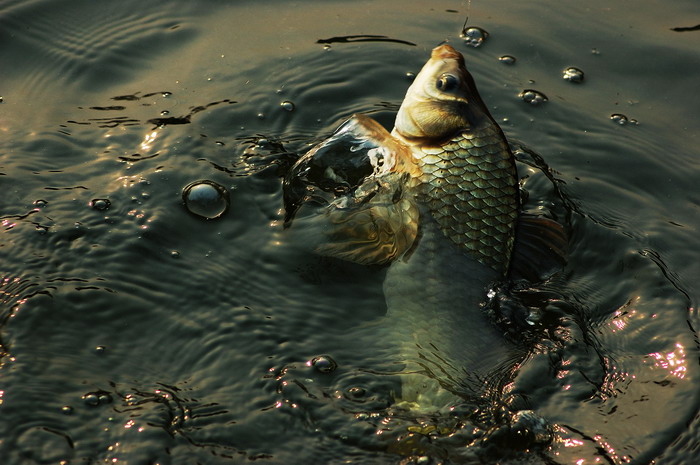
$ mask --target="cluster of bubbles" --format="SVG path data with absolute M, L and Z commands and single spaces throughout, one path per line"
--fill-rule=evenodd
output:
M 88 406 L 94 407 L 97 406 L 111 403 L 112 399 L 110 394 L 104 391 L 97 391 L 95 392 L 89 392 L 82 396 L 83 402 Z
M 280 102 L 279 107 L 283 110 L 287 112 L 292 112 L 295 110 L 296 106 L 292 101 L 288 100 L 283 100 L 285 101 Z M 265 113 L 261 112 L 257 114 L 257 118 L 260 119 L 265 119 Z M 281 93 L 281 90 L 278 90 L 277 93 Z
M 524 102 L 533 105 L 539 105 L 549 100 L 543 92 L 532 89 L 523 89 L 518 95 Z M 572 83 L 581 84 L 584 80 L 584 72 L 579 68 L 571 66 L 566 68 L 562 72 L 562 78 Z M 625 114 L 616 113 L 609 116 L 612 121 L 620 125 L 637 125 L 639 121 L 629 118 Z M 498 58 L 500 62 L 509 65 L 515 64 L 516 58 L 510 55 L 503 55 Z M 598 53 L 595 49 L 592 53 Z
M 538 105 L 548 100 L 545 94 L 539 91 L 532 89 L 526 89 L 519 93 L 519 96 L 523 101 L 532 105 Z M 563 79 L 573 83 L 581 83 L 584 79 L 584 73 L 581 69 L 574 67 L 569 67 L 563 70 L 562 75 Z M 499 56 L 499 61 L 510 65 L 514 64 L 516 60 L 515 57 L 508 55 Z
M 635 119 L 628 118 L 626 115 L 618 113 L 617 113 L 610 115 L 610 119 L 614 122 L 620 125 L 629 125 L 627 124 L 637 125 L 639 122 Z
M 532 105 L 538 105 L 542 103 L 547 101 L 548 99 L 545 94 L 536 90 L 530 89 L 525 89 L 518 95 L 523 101 Z
M 563 72 L 563 78 L 571 82 L 578 83 L 582 82 L 584 78 L 584 73 L 581 69 L 574 67 L 567 67 Z
M 474 47 L 480 47 L 489 36 L 488 32 L 479 27 L 471 26 L 473 27 L 464 28 L 461 36 L 464 40 L 464 44 Z M 548 100 L 545 94 L 539 91 L 532 89 L 525 89 L 518 95 L 523 101 L 532 105 L 538 105 Z M 567 67 L 563 72 L 563 78 L 571 82 L 580 83 L 583 81 L 584 75 L 583 71 L 575 67 Z M 509 65 L 515 64 L 516 58 L 511 55 L 503 55 L 498 58 L 500 62 Z
M 464 29 L 461 35 L 464 40 L 464 44 L 474 47 L 480 47 L 485 41 L 489 35 L 487 31 L 479 27 L 472 26 Z

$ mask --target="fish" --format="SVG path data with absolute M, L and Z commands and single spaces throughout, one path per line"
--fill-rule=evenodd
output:
M 395 406 L 416 412 L 440 411 L 470 399 L 479 399 L 497 392 L 511 378 L 523 356 L 522 350 L 507 340 L 486 309 L 498 286 L 517 275 L 518 263 L 531 264 L 540 248 L 560 261 L 565 260 L 566 239 L 562 227 L 552 219 L 522 215 L 516 162 L 505 135 L 481 99 L 462 54 L 446 43 L 433 49 L 431 55 L 406 92 L 390 133 L 367 115 L 353 115 L 332 136 L 303 155 L 284 179 L 286 224 L 290 224 L 300 206 L 310 202 L 321 206 L 314 220 L 324 234 L 315 252 L 361 264 L 386 266 L 383 288 L 387 311 L 384 339 L 393 341 L 403 368 L 397 373 L 401 380 L 401 390 L 395 394 Z M 516 252 L 519 242 L 529 243 L 521 257 Z

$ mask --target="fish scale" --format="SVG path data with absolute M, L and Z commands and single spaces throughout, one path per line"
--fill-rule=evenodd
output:
M 481 128 L 462 132 L 440 146 L 427 146 L 414 149 L 413 155 L 422 172 L 419 188 L 426 198 L 426 203 L 442 232 L 456 244 L 469 252 L 476 260 L 502 274 L 507 271 L 514 241 L 513 232 L 518 214 L 517 180 L 514 162 L 500 130 L 494 125 L 486 125 Z
M 517 349 L 508 344 L 485 310 L 490 289 L 504 280 L 510 267 L 518 219 L 519 195 L 515 162 L 504 136 L 480 98 L 460 54 L 447 44 L 434 49 L 430 59 L 413 81 L 400 108 L 391 135 L 367 116 L 357 115 L 328 141 L 306 154 L 299 162 L 302 168 L 326 148 L 342 153 L 342 148 L 354 145 L 391 152 L 393 163 L 376 170 L 352 190 L 330 202 L 320 224 L 328 241 L 315 249 L 322 254 L 365 264 L 388 264 L 383 284 L 387 311 L 380 339 L 394 342 L 400 363 L 401 391 L 395 397 L 396 404 L 417 412 L 431 412 L 497 391 L 520 359 Z

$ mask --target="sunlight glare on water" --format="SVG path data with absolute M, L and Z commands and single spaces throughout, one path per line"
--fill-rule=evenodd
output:
M 687 363 L 685 357 L 685 352 L 684 348 L 680 343 L 676 343 L 673 351 L 665 353 L 660 353 L 656 352 L 647 355 L 653 362 L 655 366 L 666 370 L 673 376 L 681 379 L 685 377 L 687 370 Z
M 0 73 L 0 183 L 0 461 L 4 465 L 51 463 L 325 463 L 400 464 L 425 463 L 688 464 L 700 461 L 698 311 L 698 166 L 697 7 L 695 0 L 668 3 L 600 1 L 573 4 L 543 0 L 528 3 L 437 0 L 429 4 L 394 0 L 346 2 L 220 2 L 213 0 L 97 3 L 86 0 L 1 0 L 0 6 Z M 513 371 L 494 369 L 489 394 L 429 415 L 411 415 L 395 405 L 402 365 L 400 342 L 393 339 L 383 287 L 387 267 L 359 265 L 316 254 L 317 224 L 286 226 L 282 183 L 295 161 L 355 113 L 367 114 L 389 130 L 407 89 L 435 46 L 446 40 L 463 54 L 484 102 L 510 142 L 517 160 L 524 211 L 560 221 L 569 240 L 567 264 L 542 282 L 491 288 L 488 317 L 521 356 Z M 306 215 L 324 198 L 304 190 Z M 465 328 L 447 329 L 440 338 L 458 341 Z

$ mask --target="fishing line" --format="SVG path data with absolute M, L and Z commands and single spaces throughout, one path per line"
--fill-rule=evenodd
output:
M 467 12 L 464 24 L 463 25 L 462 31 L 462 35 L 465 35 L 468 21 L 469 20 L 469 16 L 471 5 L 471 0 L 467 0 Z
M 471 7 L 471 0 L 467 0 L 466 3 L 466 11 L 467 11 L 465 20 L 462 29 L 460 36 L 463 37 L 466 35 L 467 24 L 469 19 L 469 15 Z M 450 42 L 450 38 L 447 38 L 437 44 L 437 46 L 439 46 Z

